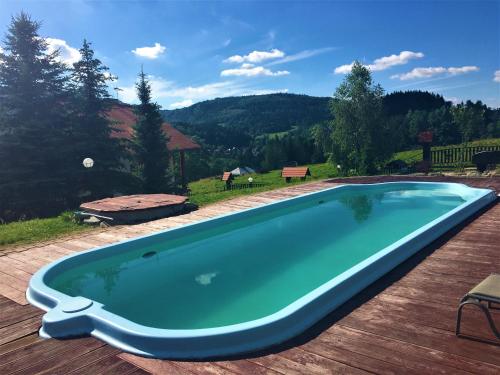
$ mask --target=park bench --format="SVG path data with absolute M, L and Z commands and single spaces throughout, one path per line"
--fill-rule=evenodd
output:
M 285 177 L 286 182 L 290 182 L 292 177 L 293 178 L 300 178 L 301 180 L 305 180 L 307 176 L 312 176 L 308 167 L 284 167 L 282 171 L 281 175 L 284 179 Z
M 477 153 L 472 156 L 472 161 L 476 166 L 477 170 L 482 173 L 490 166 L 494 167 L 496 164 L 500 164 L 500 151 L 483 151 Z
M 226 186 L 228 189 L 231 185 L 234 178 L 233 174 L 230 172 L 224 172 L 222 178 L 222 182 L 223 180 L 226 184 Z

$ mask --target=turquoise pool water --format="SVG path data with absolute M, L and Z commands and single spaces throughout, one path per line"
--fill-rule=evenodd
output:
M 93 258 L 45 276 L 45 283 L 51 288 L 70 296 L 82 296 L 102 304 L 105 310 L 144 326 L 168 329 L 194 329 L 219 327 L 256 320 L 275 313 L 359 263 L 465 202 L 462 196 L 447 188 L 440 188 L 432 184 L 386 184 L 355 189 L 334 189 L 317 199 L 312 199 L 262 212 L 257 209 L 253 214 L 213 227 L 200 226 L 199 230 L 179 238 L 171 239 L 166 235 L 148 246 L 128 249 L 122 253 L 115 252 L 105 257 Z

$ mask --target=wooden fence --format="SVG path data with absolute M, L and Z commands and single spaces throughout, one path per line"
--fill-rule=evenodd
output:
M 482 151 L 500 151 L 500 145 L 492 146 L 482 146 L 460 147 L 453 147 L 444 149 L 432 150 L 431 155 L 432 164 L 437 165 L 443 165 L 459 163 L 471 163 L 472 157 L 475 154 Z
M 236 183 L 228 186 L 224 186 L 223 191 L 230 190 L 237 190 L 242 189 L 255 188 L 262 187 L 266 185 L 265 183 Z

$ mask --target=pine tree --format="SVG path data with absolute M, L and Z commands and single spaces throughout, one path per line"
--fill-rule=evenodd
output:
M 163 120 L 160 112 L 160 108 L 156 103 L 152 102 L 151 93 L 151 87 L 142 69 L 136 87 L 140 103 L 135 111 L 138 118 L 137 122 L 134 128 L 134 149 L 138 172 L 143 181 L 143 188 L 145 192 L 150 193 L 166 192 L 171 187 L 169 179 L 168 162 L 167 138 L 162 128 Z
M 68 114 L 64 106 L 68 99 L 67 80 L 67 69 L 59 60 L 58 51 L 48 54 L 46 41 L 38 34 L 40 23 L 33 21 L 26 13 L 22 13 L 12 19 L 4 40 L 4 52 L 0 54 L 0 203 L 0 219 L 14 219 L 18 217 L 46 214 L 64 204 L 65 193 L 68 189 L 65 176 L 68 172 L 68 120 Z
M 80 168 L 79 180 L 75 184 L 91 191 L 94 196 L 102 196 L 109 195 L 116 186 L 110 182 L 112 174 L 117 174 L 120 166 L 120 157 L 123 151 L 117 138 L 111 138 L 112 123 L 105 115 L 106 111 L 110 109 L 111 104 L 107 81 L 112 81 L 116 78 L 109 74 L 109 69 L 95 56 L 90 44 L 84 39 L 82 48 L 80 49 L 81 59 L 73 65 L 71 79 L 74 91 L 74 112 L 75 123 L 73 127 L 73 133 L 74 163 L 79 165 L 84 158 L 89 157 L 93 159 L 95 163 L 91 170 L 86 171 Z

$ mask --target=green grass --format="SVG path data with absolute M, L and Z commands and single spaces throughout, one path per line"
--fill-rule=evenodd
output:
M 338 176 L 336 169 L 331 163 L 324 163 L 322 164 L 314 164 L 308 165 L 312 176 L 303 181 L 299 179 L 292 179 L 292 183 L 286 183 L 280 175 L 281 170 L 274 170 L 267 173 L 246 175 L 234 178 L 234 183 L 247 183 L 250 176 L 253 178 L 254 183 L 262 183 L 266 185 L 257 188 L 239 189 L 235 190 L 223 191 L 225 183 L 218 178 L 208 178 L 193 182 L 188 185 L 191 191 L 190 201 L 200 206 L 231 198 L 279 188 L 307 182 L 313 180 L 329 178 Z
M 41 219 L 36 219 L 14 222 L 6 224 L 0 224 L 0 250 L 10 245 L 24 244 L 43 241 L 74 233 L 91 230 L 92 227 L 78 223 L 73 220 L 73 216 L 70 212 L 66 212 L 56 217 Z M 224 184 L 219 178 L 209 178 L 190 183 L 189 186 L 192 192 L 190 197 L 190 201 L 201 206 L 230 198 L 302 183 L 299 179 L 293 179 L 291 183 L 287 184 L 280 176 L 280 169 L 262 174 L 253 174 L 235 178 L 235 183 L 247 183 L 248 177 L 253 176 L 254 182 L 266 184 L 265 186 L 257 188 L 226 191 L 222 191 Z M 327 163 L 323 164 L 309 165 L 313 177 L 308 177 L 305 182 L 317 179 L 327 178 L 336 176 L 336 169 L 330 164 Z
M 413 163 L 413 162 L 422 160 L 422 148 L 418 149 L 399 152 L 394 155 L 391 160 L 402 160 L 409 164 Z M 500 138 L 490 138 L 492 139 L 487 139 L 472 141 L 467 144 L 468 147 L 481 146 L 496 146 L 500 145 Z M 438 146 L 432 147 L 432 150 L 437 150 L 450 148 L 457 147 L 462 147 L 461 143 L 456 145 Z
M 41 219 L 36 219 L 14 222 L 6 224 L 0 224 L 0 249 L 8 245 L 29 243 L 47 240 L 67 234 L 87 230 L 91 228 L 87 225 L 79 224 L 74 221 L 71 213 L 66 212 L 56 217 Z

